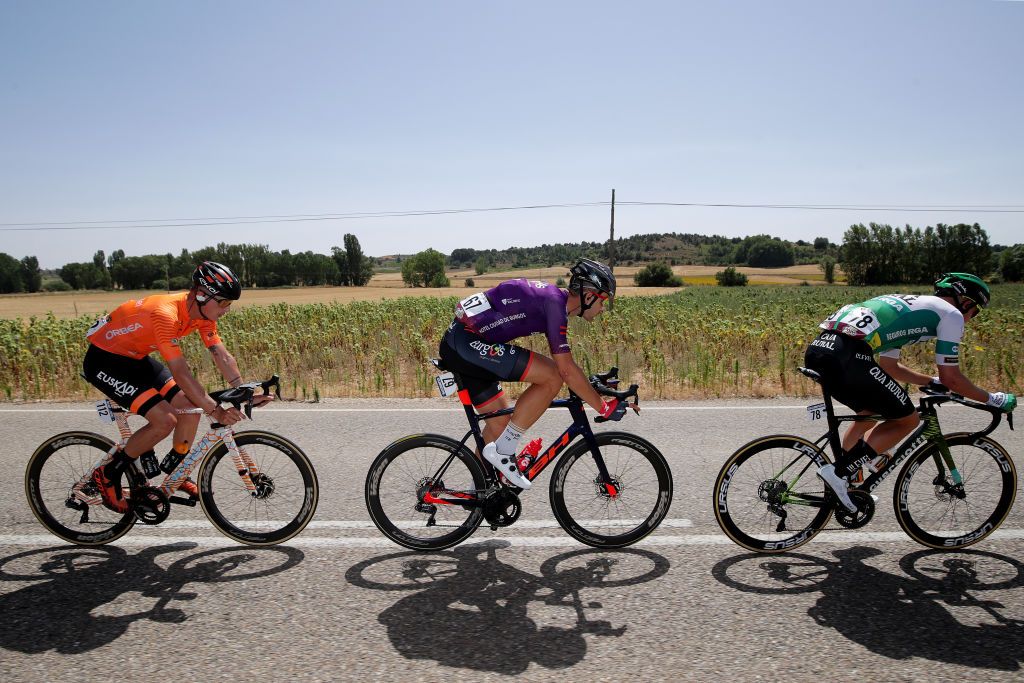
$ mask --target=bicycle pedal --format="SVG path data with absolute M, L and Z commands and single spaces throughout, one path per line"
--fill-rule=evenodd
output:
M 197 504 L 197 499 L 189 497 L 188 498 L 178 497 L 172 497 L 169 499 L 169 503 L 178 505 L 182 505 L 190 507 L 195 507 Z

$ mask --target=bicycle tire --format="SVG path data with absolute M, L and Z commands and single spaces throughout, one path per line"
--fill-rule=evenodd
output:
M 437 525 L 428 527 L 426 513 L 417 512 L 418 490 L 430 480 L 447 458 L 455 456 L 441 482 L 442 489 L 463 491 L 485 491 L 487 483 L 482 467 L 474 454 L 453 439 L 437 434 L 419 434 L 403 438 L 389 445 L 377 455 L 368 472 L 365 487 L 365 500 L 371 520 L 386 537 L 404 547 L 419 551 L 440 550 L 454 546 L 473 534 L 484 518 L 480 506 L 469 509 L 454 505 L 436 505 L 435 517 L 440 514 L 447 518 Z M 417 535 L 417 530 L 454 529 L 435 535 Z M 389 473 L 394 473 L 397 481 L 385 480 Z M 451 468 L 458 464 L 462 466 L 453 473 Z
M 790 551 L 807 543 L 823 529 L 831 515 L 833 507 L 826 503 L 815 505 L 810 501 L 825 500 L 825 485 L 816 475 L 817 468 L 811 453 L 824 455 L 818 447 L 801 437 L 789 435 L 773 435 L 749 442 L 732 454 L 720 470 L 715 482 L 713 505 L 717 522 L 728 537 L 740 546 L 759 553 L 774 553 Z M 796 530 L 777 529 L 782 517 L 770 508 L 773 503 L 786 513 L 785 520 Z M 776 487 L 785 485 L 775 476 L 783 471 L 792 472 L 791 483 L 781 490 Z M 796 502 L 803 497 L 808 503 Z M 795 516 L 796 524 L 790 521 Z
M 43 442 L 31 456 L 26 467 L 25 488 L 29 506 L 37 519 L 46 529 L 61 539 L 78 545 L 95 546 L 112 542 L 127 533 L 135 523 L 136 517 L 132 512 L 118 513 L 103 507 L 98 490 L 86 500 L 80 501 L 88 506 L 85 510 L 73 509 L 66 506 L 65 502 L 71 499 L 73 486 L 85 476 L 116 445 L 108 438 L 92 432 L 72 431 L 56 435 Z M 83 520 L 83 511 L 87 518 Z
M 597 548 L 621 548 L 635 543 L 654 531 L 668 513 L 673 495 L 672 475 L 668 463 L 658 449 L 643 438 L 624 432 L 599 432 L 594 435 L 609 474 L 618 485 L 616 495 L 609 495 L 604 486 L 598 483 L 600 477 L 595 461 L 582 458 L 592 454 L 586 441 L 577 442 L 560 457 L 551 476 L 549 492 L 552 509 L 556 520 L 566 533 L 582 543 Z M 606 533 L 617 528 L 626 528 L 622 533 Z M 589 463 L 590 467 L 584 471 L 582 463 Z
M 235 444 L 249 456 L 265 479 L 260 484 L 258 492 L 248 490 L 232 458 L 224 459 L 229 452 L 225 442 L 219 442 L 202 461 L 198 474 L 199 499 L 204 512 L 212 524 L 223 534 L 241 543 L 258 546 L 275 545 L 291 539 L 303 530 L 312 519 L 317 508 L 319 491 L 316 473 L 309 459 L 298 446 L 281 436 L 267 432 L 253 430 L 234 434 Z M 217 469 L 222 462 L 226 466 Z
M 938 451 L 938 445 L 931 444 L 912 456 L 898 474 L 893 490 L 893 503 L 897 522 L 912 539 L 925 546 L 941 550 L 950 550 L 968 547 L 984 539 L 999 527 L 1013 506 L 1017 483 L 1016 469 L 1010 456 L 1000 444 L 986 437 L 974 438 L 964 432 L 944 436 L 962 478 L 966 496 L 961 499 L 940 490 L 933 482 L 937 474 L 934 468 L 927 465 Z

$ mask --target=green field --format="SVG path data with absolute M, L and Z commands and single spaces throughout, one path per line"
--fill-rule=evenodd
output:
M 573 319 L 569 337 L 578 362 L 591 372 L 617 364 L 623 378 L 641 383 L 643 398 L 676 398 L 803 395 L 815 394 L 815 387 L 795 371 L 819 321 L 842 304 L 894 291 L 890 288 L 761 286 L 737 288 L 689 287 L 673 295 L 624 297 L 592 324 Z M 280 304 L 242 308 L 221 320 L 222 336 L 248 378 L 262 378 L 276 372 L 282 377 L 285 396 L 307 401 L 322 397 L 372 396 L 413 397 L 433 395 L 433 373 L 426 360 L 437 353 L 437 342 L 451 319 L 455 297 L 407 297 L 390 300 L 326 304 Z M 63 319 L 49 316 L 0 321 L 0 399 L 19 400 L 98 397 L 98 393 L 77 376 L 86 347 L 84 334 L 94 317 Z M 995 285 L 993 305 L 969 325 L 961 353 L 966 374 L 988 390 L 1022 391 L 1019 381 L 1024 350 L 1024 285 Z M 201 380 L 212 389 L 223 384 L 194 335 L 185 344 L 186 354 Z M 904 351 L 905 363 L 925 371 L 933 367 L 933 344 L 922 344 Z M 536 335 L 525 345 L 547 354 L 545 339 Z M 903 288 L 907 291 L 928 292 L 928 288 Z

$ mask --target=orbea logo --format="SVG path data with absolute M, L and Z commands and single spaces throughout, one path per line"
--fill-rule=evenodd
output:
M 108 340 L 113 338 L 119 336 L 131 333 L 142 328 L 144 326 L 140 323 L 136 322 L 123 327 L 114 329 L 107 331 L 105 336 Z

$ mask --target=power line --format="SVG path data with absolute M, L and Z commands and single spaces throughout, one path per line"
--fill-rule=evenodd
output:
M 289 223 L 444 215 L 475 213 L 608 206 L 610 201 L 548 204 L 476 208 L 311 214 L 148 219 L 92 221 L 0 223 L 0 231 L 99 230 L 125 230 L 154 228 L 208 227 L 253 224 Z M 617 206 L 649 207 L 654 206 L 679 207 L 822 211 L 855 211 L 989 213 L 1024 213 L 1023 205 L 826 205 L 804 204 L 681 202 L 618 201 Z

